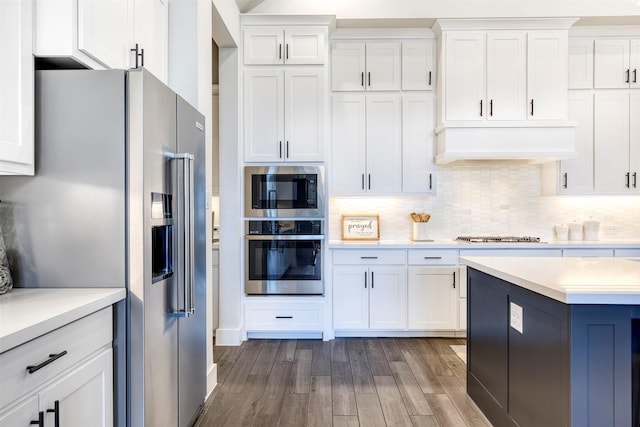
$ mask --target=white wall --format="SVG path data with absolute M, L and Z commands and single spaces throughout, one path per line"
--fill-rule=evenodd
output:
M 433 239 L 451 239 L 459 235 L 521 235 L 541 237 L 546 240 L 553 239 L 553 225 L 557 223 L 585 220 L 592 217 L 601 221 L 600 239 L 640 239 L 640 196 L 540 196 L 540 166 L 505 162 L 493 163 L 475 162 L 440 166 L 436 173 L 437 197 L 389 197 L 331 198 L 329 209 L 329 239 L 340 239 L 340 214 L 345 213 L 380 213 L 381 238 L 388 240 L 405 240 L 411 238 L 410 212 L 428 212 L 433 216 L 429 222 L 429 237 Z

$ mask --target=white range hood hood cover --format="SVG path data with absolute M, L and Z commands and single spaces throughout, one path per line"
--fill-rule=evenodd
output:
M 521 122 L 500 124 L 494 122 L 489 125 L 482 123 L 456 122 L 446 122 L 436 129 L 436 164 L 445 164 L 461 160 L 522 160 L 534 163 L 544 163 L 574 157 L 575 153 L 575 122 L 562 122 L 533 123 L 528 127 Z

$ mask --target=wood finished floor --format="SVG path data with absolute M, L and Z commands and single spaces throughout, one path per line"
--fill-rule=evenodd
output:
M 204 411 L 194 427 L 235 426 L 360 426 L 364 427 L 387 426 L 475 427 L 491 425 L 466 393 L 466 364 L 449 348 L 450 344 L 465 344 L 465 339 L 433 338 L 338 338 L 332 341 L 310 340 L 248 340 L 238 347 L 214 347 L 214 359 L 218 366 L 218 384 L 205 404 Z

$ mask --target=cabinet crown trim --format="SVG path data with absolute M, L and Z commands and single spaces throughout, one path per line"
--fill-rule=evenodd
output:
M 341 28 L 335 30 L 330 36 L 330 41 L 339 40 L 348 40 L 371 41 L 378 39 L 432 39 L 436 37 L 434 33 L 431 29 L 423 28 L 365 28 Z
M 493 19 L 437 19 L 432 28 L 437 37 L 443 31 L 456 30 L 454 31 L 465 30 L 568 30 L 577 22 L 579 18 L 497 18 Z

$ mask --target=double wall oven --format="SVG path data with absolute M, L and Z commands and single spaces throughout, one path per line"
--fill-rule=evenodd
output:
M 253 166 L 245 168 L 245 276 L 245 294 L 250 295 L 322 295 L 324 291 L 323 271 L 324 231 L 324 181 L 322 166 Z

